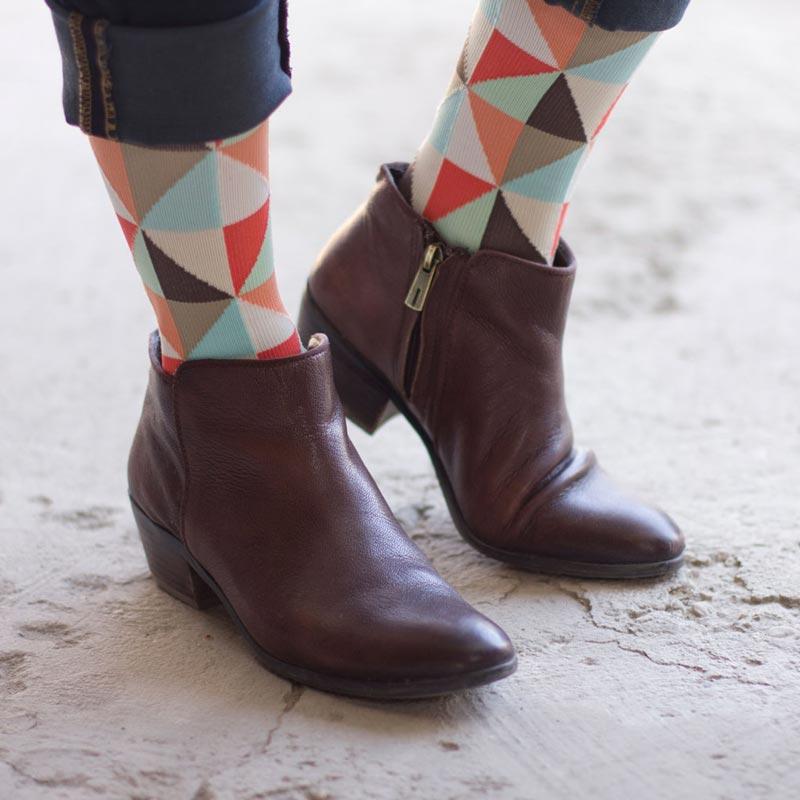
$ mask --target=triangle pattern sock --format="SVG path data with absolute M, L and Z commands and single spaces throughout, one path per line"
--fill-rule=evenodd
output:
M 481 0 L 453 79 L 429 134 L 400 184 L 416 211 L 428 219 L 447 243 L 473 250 L 490 248 L 542 263 L 552 263 L 576 178 L 596 139 L 637 68 L 659 34 L 627 31 L 612 32 L 590 25 L 562 8 L 540 0 Z
M 183 146 L 146 147 L 90 137 L 112 203 L 157 318 L 161 336 L 163 367 L 173 374 L 184 360 L 205 358 L 228 359 L 260 359 L 281 358 L 303 352 L 298 333 L 284 307 L 277 287 L 273 262 L 268 155 L 268 122 L 230 139 Z

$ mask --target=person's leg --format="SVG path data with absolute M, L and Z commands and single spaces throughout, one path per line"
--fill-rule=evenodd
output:
M 281 301 L 273 268 L 268 171 L 268 121 L 241 136 L 199 144 L 161 148 L 127 144 L 92 136 L 91 141 L 116 213 L 157 316 L 162 342 L 163 367 L 173 372 L 183 360 L 206 358 L 277 358 L 300 352 L 301 347 L 297 332 Z
M 127 110 L 128 116 L 139 128 L 127 132 L 124 119 L 100 110 L 122 92 L 103 96 L 103 81 L 120 72 L 124 90 L 127 64 L 104 64 L 103 57 L 112 58 L 117 34 L 132 39 L 178 25 L 185 29 L 251 15 L 259 0 L 230 0 L 204 3 L 194 0 L 160 3 L 153 0 L 63 0 L 70 42 L 78 64 L 88 64 L 82 77 L 94 82 L 97 92 L 78 90 L 78 121 L 87 131 L 115 211 L 158 320 L 164 368 L 173 373 L 184 360 L 207 358 L 268 359 L 290 355 L 303 350 L 294 325 L 282 304 L 273 268 L 268 167 L 268 121 L 218 139 L 215 125 L 205 127 L 203 139 L 194 139 L 195 130 L 149 130 L 142 127 L 138 109 Z M 184 112 L 190 120 L 194 110 L 188 106 Z M 232 122 L 219 117 L 224 129 Z M 196 126 L 196 135 L 202 135 L 204 126 Z
M 552 263 L 571 194 L 579 172 L 609 116 L 639 64 L 657 38 L 653 23 L 659 24 L 677 14 L 679 3 L 584 2 L 533 0 L 482 0 L 475 16 L 452 83 L 438 111 L 433 127 L 401 184 L 416 211 L 429 220 L 447 243 L 472 250 L 492 249 L 540 262 Z M 605 30 L 600 20 L 625 29 Z M 636 8 L 652 6 L 650 19 Z
M 130 498 L 150 570 L 160 588 L 198 609 L 224 602 L 263 665 L 285 678 L 320 689 L 374 698 L 431 696 L 499 680 L 515 670 L 516 658 L 507 635 L 472 608 L 437 574 L 400 527 L 351 444 L 333 381 L 330 345 L 324 336 L 309 334 L 304 353 L 279 300 L 271 269 L 266 119 L 289 92 L 284 0 L 174 0 L 160 5 L 156 0 L 74 0 L 70 9 L 50 0 L 64 64 L 66 119 L 89 133 L 113 203 L 159 318 L 160 332 L 150 336 L 150 379 L 128 464 Z
M 592 455 L 575 447 L 563 391 L 562 341 L 577 262 L 565 243 L 555 244 L 569 186 L 614 102 L 661 25 L 676 24 L 689 0 L 552 0 L 483 0 L 452 86 L 432 132 L 415 165 L 385 164 L 370 197 L 329 241 L 309 280 L 299 320 L 301 334 L 322 329 L 332 341 L 338 389 L 349 417 L 371 434 L 398 411 L 410 421 L 430 452 L 456 526 L 480 551 L 527 569 L 586 577 L 640 577 L 662 575 L 682 564 L 684 536 L 667 516 L 615 487 Z

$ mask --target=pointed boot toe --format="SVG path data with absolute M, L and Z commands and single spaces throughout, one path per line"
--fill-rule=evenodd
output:
M 685 545 L 683 534 L 669 516 L 618 487 L 598 465 L 593 453 L 577 452 L 567 468 L 525 506 L 515 527 L 521 534 L 514 540 L 509 540 L 505 546 L 507 552 L 531 552 L 528 568 L 549 572 L 562 570 L 584 577 L 619 578 L 637 578 L 656 577 L 670 572 L 681 564 Z
M 448 661 L 458 665 L 459 671 L 472 672 L 476 674 L 486 675 L 498 672 L 504 676 L 512 674 L 516 669 L 517 657 L 512 643 L 504 631 L 485 617 L 474 614 L 465 615 L 458 625 L 453 625 L 447 633 L 438 631 L 439 640 L 445 643 L 443 665 Z
M 393 598 L 391 589 L 380 592 L 380 602 L 391 615 L 392 626 L 379 628 L 376 619 L 363 619 L 363 639 L 358 645 L 358 659 L 330 665 L 338 672 L 369 683 L 378 677 L 395 683 L 401 691 L 406 684 L 414 684 L 416 697 L 439 694 L 437 687 L 445 683 L 453 688 L 464 689 L 498 680 L 516 671 L 517 660 L 513 646 L 507 635 L 495 624 L 465 603 L 454 591 L 429 593 L 416 588 L 417 600 L 411 600 L 406 591 Z
M 683 537 L 668 517 L 617 488 L 589 455 L 576 450 L 564 396 L 562 343 L 576 268 L 575 257 L 564 242 L 558 247 L 552 267 L 489 250 L 470 253 L 443 243 L 432 226 L 412 209 L 396 185 L 405 165 L 385 165 L 370 198 L 332 239 L 321 255 L 309 281 L 300 316 L 301 332 L 324 331 L 332 342 L 337 388 L 349 418 L 372 433 L 394 414 L 403 413 L 427 447 L 457 529 L 475 547 L 486 554 L 524 569 L 582 577 L 634 578 L 663 575 L 682 564 Z
M 161 369 L 158 335 L 152 338 L 150 382 L 129 462 L 130 497 L 149 565 L 158 587 L 199 610 L 222 604 L 261 663 L 278 676 L 324 691 L 374 699 L 403 699 L 433 696 L 494 682 L 515 671 L 514 651 L 504 632 L 472 608 L 438 574 L 398 524 L 348 438 L 341 406 L 334 388 L 330 348 L 325 336 L 313 337 L 307 353 L 273 361 L 185 361 L 173 377 Z
M 472 675 L 476 676 L 497 674 L 505 676 L 511 674 L 516 667 L 516 655 L 512 644 L 507 635 L 495 624 L 463 603 L 442 607 L 442 615 L 434 622 L 428 615 L 414 626 L 414 637 L 423 643 L 423 648 L 416 644 L 405 650 L 410 669 L 412 661 L 417 663 L 416 669 L 424 673 L 433 674 Z

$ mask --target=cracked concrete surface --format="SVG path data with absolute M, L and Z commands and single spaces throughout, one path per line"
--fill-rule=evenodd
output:
M 688 566 L 668 581 L 618 584 L 537 577 L 486 560 L 457 538 L 423 451 L 401 420 L 371 439 L 356 432 L 356 441 L 403 523 L 443 573 L 470 601 L 509 630 L 520 652 L 520 672 L 501 684 L 437 701 L 388 705 L 342 700 L 288 685 L 257 666 L 221 611 L 199 614 L 157 591 L 149 577 L 126 504 L 124 463 L 145 380 L 145 338 L 152 321 L 85 142 L 60 122 L 58 62 L 44 4 L 16 3 L 5 9 L 0 49 L 2 114 L 0 366 L 0 797 L 330 800 L 597 798 L 792 798 L 800 796 L 800 544 L 798 529 L 800 214 L 800 72 L 790 63 L 800 12 L 790 0 L 767 0 L 755 25 L 746 4 L 706 0 L 694 4 L 680 30 L 664 37 L 625 98 L 584 173 L 566 231 L 582 262 L 567 344 L 570 405 L 583 442 L 599 451 L 608 469 L 673 512 L 690 537 Z M 296 93 L 273 121 L 273 175 L 279 272 L 288 304 L 295 307 L 315 251 L 367 190 L 378 162 L 407 157 L 425 132 L 461 41 L 472 2 L 341 3 L 294 5 Z

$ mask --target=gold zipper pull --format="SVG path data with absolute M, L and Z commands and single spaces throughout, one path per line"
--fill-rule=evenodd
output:
M 442 244 L 432 244 L 427 247 L 421 264 L 405 300 L 405 305 L 412 310 L 419 312 L 424 308 L 437 268 L 444 258 L 444 250 Z

